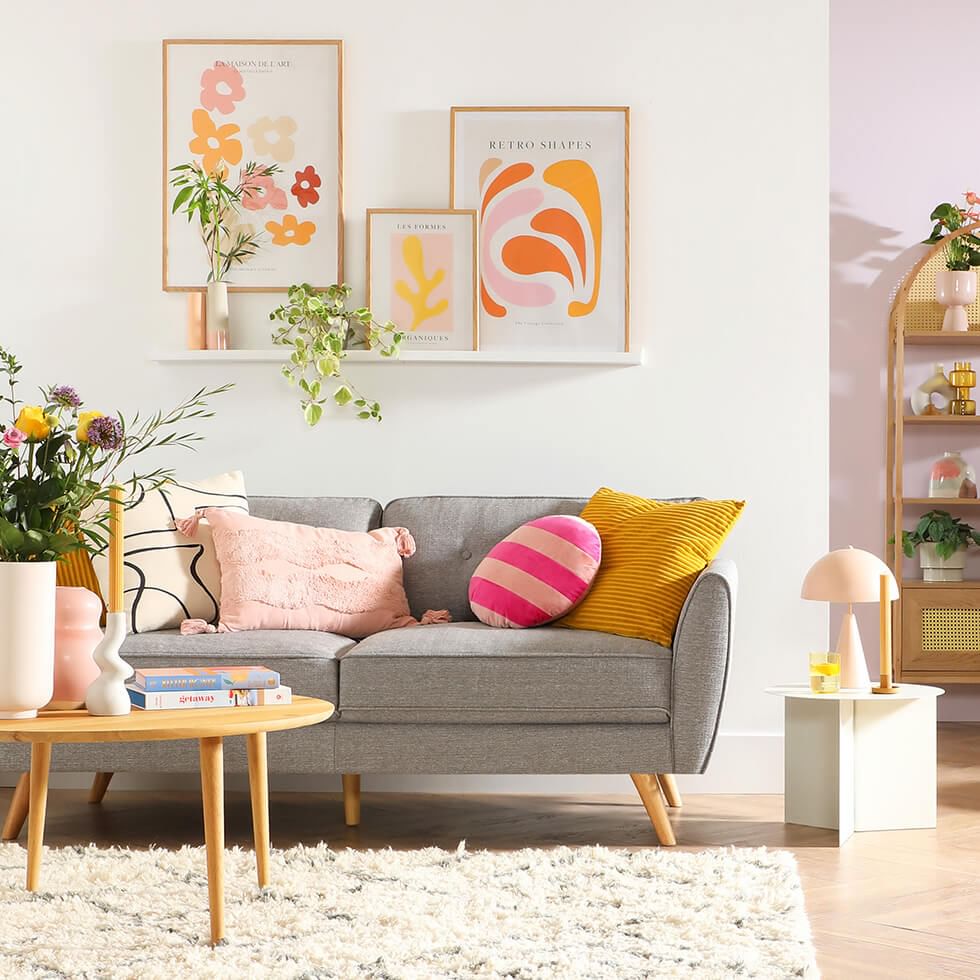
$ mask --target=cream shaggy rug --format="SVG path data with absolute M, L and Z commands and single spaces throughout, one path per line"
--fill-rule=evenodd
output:
M 138 851 L 84 847 L 46 850 L 42 870 L 42 891 L 32 896 L 23 890 L 26 851 L 16 844 L 0 844 L 0 976 L 23 978 L 297 978 L 590 978 L 780 978 L 817 976 L 795 859 L 789 853 L 734 849 L 687 853 L 657 849 L 629 852 L 592 847 L 498 853 L 439 850 L 333 852 L 324 845 L 273 852 L 272 887 L 263 894 L 256 887 L 253 854 L 238 850 L 226 852 L 226 946 L 207 947 L 208 923 L 204 849 Z

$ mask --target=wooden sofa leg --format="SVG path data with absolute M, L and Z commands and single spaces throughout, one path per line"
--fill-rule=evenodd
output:
M 682 799 L 678 789 L 674 774 L 657 774 L 657 778 L 666 801 L 667 806 L 674 808 L 682 808 Z
M 671 846 L 677 843 L 672 829 L 656 775 L 639 773 L 630 773 L 631 777 L 646 810 L 661 845 Z
M 100 804 L 102 801 L 107 790 L 113 775 L 113 772 L 97 772 L 94 777 L 88 798 L 88 804 Z
M 0 836 L 3 841 L 16 840 L 19 835 L 28 814 L 29 806 L 29 773 L 24 772 L 20 775 L 14 791 Z
M 359 774 L 343 774 L 342 779 L 344 812 L 346 826 L 355 827 L 360 824 L 360 782 L 361 778 Z

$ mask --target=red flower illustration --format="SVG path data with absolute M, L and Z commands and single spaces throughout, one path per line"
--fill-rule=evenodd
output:
M 321 178 L 316 173 L 314 168 L 311 164 L 303 170 L 295 172 L 296 181 L 291 188 L 291 192 L 296 198 L 299 204 L 304 208 L 311 204 L 316 204 L 319 200 L 320 195 L 316 188 L 321 187 Z

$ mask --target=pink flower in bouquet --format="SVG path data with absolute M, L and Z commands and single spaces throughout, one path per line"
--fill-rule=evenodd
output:
M 15 427 L 11 427 L 3 433 L 3 442 L 6 447 L 11 449 L 15 449 L 19 448 L 26 438 L 25 434 L 20 430 Z

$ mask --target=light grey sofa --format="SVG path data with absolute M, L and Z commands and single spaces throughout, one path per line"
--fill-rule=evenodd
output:
M 413 612 L 449 608 L 453 623 L 386 631 L 359 642 L 330 633 L 265 631 L 181 636 L 173 631 L 131 635 L 122 653 L 133 666 L 262 663 L 275 669 L 297 693 L 323 698 L 338 706 L 332 720 L 314 727 L 269 736 L 269 765 L 277 773 L 344 773 L 345 813 L 349 825 L 359 821 L 359 778 L 361 773 L 630 773 L 662 843 L 674 843 L 664 804 L 679 805 L 673 774 L 703 772 L 711 756 L 728 676 L 737 576 L 732 562 L 716 561 L 697 578 L 681 614 L 672 649 L 639 639 L 554 627 L 525 630 L 490 629 L 474 619 L 467 601 L 468 582 L 478 562 L 497 541 L 528 520 L 553 513 L 578 514 L 585 501 L 565 498 L 429 497 L 397 499 L 385 508 L 371 498 L 251 498 L 250 509 L 255 516 L 353 530 L 367 530 L 383 525 L 408 527 L 417 541 L 417 553 L 403 563 L 405 587 Z M 198 771 L 198 746 L 193 742 L 58 745 L 51 761 L 55 771 Z M 27 770 L 27 749 L 0 743 L 0 769 Z M 224 753 L 228 770 L 247 770 L 243 739 L 230 739 Z

